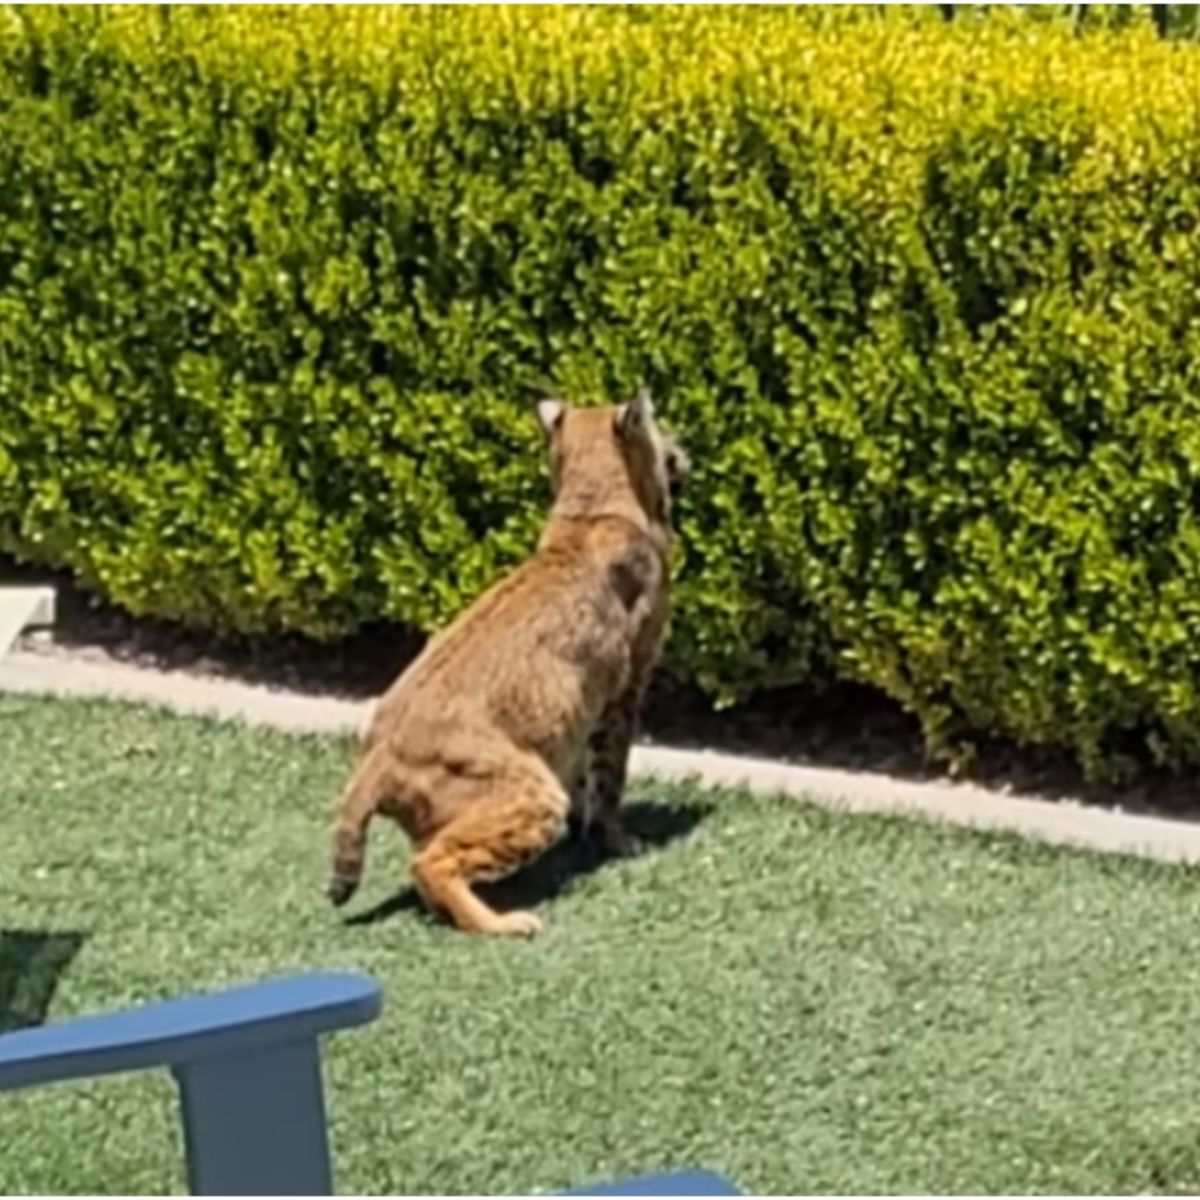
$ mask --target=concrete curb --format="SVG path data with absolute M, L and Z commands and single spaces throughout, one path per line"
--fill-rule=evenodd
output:
M 968 783 L 903 781 L 884 775 L 777 762 L 704 751 L 690 751 L 643 745 L 635 748 L 631 765 L 634 775 L 748 788 L 760 793 L 798 796 L 835 810 L 904 815 L 980 829 L 1009 831 L 1052 844 L 1139 856 L 1163 862 L 1200 863 L 1200 825 L 1037 798 L 999 793 Z M 295 733 L 355 733 L 370 711 L 370 704 L 288 693 L 259 686 L 118 664 L 106 665 L 49 658 L 17 651 L 0 660 L 0 692 L 119 699 L 147 703 L 182 712 L 244 721 Z
M 163 706 L 179 712 L 239 720 L 295 733 L 354 733 L 370 708 L 369 704 L 297 694 L 245 683 L 206 678 L 179 671 L 164 671 L 117 663 L 103 664 L 57 659 L 26 652 L 14 652 L 0 660 L 0 691 L 84 698 L 112 698 Z
M 656 747 L 636 747 L 631 768 L 636 773 L 671 779 L 695 778 L 714 786 L 744 787 L 759 793 L 801 796 L 831 810 L 902 815 L 977 829 L 1014 832 L 1038 841 L 1108 853 L 1128 854 L 1164 862 L 1200 863 L 1200 824 L 1084 806 L 1078 803 L 996 792 L 973 784 L 944 781 L 909 781 L 874 773 L 792 764 L 704 751 L 686 751 Z

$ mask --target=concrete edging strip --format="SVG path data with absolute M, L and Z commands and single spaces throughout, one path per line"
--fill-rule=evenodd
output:
M 997 792 L 973 784 L 942 781 L 908 781 L 881 774 L 776 762 L 703 751 L 685 751 L 655 747 L 636 747 L 632 766 L 634 771 L 663 778 L 698 778 L 711 785 L 748 788 L 761 794 L 801 795 L 824 807 L 849 812 L 903 815 L 979 829 L 1015 832 L 1040 841 L 1112 853 L 1123 853 L 1169 862 L 1200 863 L 1200 824 L 1081 805 L 1077 802 L 1052 800 Z
M 634 750 L 631 768 L 636 775 L 748 788 L 756 792 L 799 796 L 829 808 L 853 812 L 899 814 L 975 828 L 1014 832 L 1041 841 L 1104 852 L 1129 854 L 1167 862 L 1200 863 L 1200 824 L 996 792 L 968 783 L 906 781 L 879 774 L 783 763 L 717 753 L 641 745 Z M 125 665 L 86 663 L 15 652 L 0 660 L 0 692 L 121 699 L 166 707 L 176 711 L 245 721 L 294 733 L 355 733 L 368 715 L 370 704 L 290 693 L 261 686 Z
M 179 712 L 245 721 L 294 733 L 353 733 L 367 712 L 367 705 L 350 701 L 297 694 L 256 685 L 197 676 L 184 672 L 143 668 L 120 663 L 104 664 L 56 659 L 32 653 L 15 652 L 0 660 L 0 692 L 56 695 L 80 698 L 110 698 L 163 706 Z

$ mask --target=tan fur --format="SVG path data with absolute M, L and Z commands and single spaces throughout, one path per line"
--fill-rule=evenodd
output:
M 549 443 L 555 498 L 535 555 L 487 592 L 432 642 L 379 701 L 366 727 L 356 768 L 339 801 L 330 898 L 340 905 L 352 895 L 361 877 L 368 821 L 377 811 L 396 820 L 414 844 L 413 878 L 423 900 L 468 932 L 525 935 L 537 932 L 539 919 L 526 912 L 495 913 L 472 891 L 472 884 L 504 877 L 534 859 L 563 834 L 573 809 L 585 824 L 592 815 L 611 850 L 630 849 L 617 810 L 638 705 L 660 650 L 667 618 L 671 494 L 687 467 L 680 446 L 656 427 L 649 398 L 643 393 L 627 406 L 576 410 L 551 400 L 538 405 Z

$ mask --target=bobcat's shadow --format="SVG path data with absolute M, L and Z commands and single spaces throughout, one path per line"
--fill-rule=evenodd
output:
M 527 868 L 509 879 L 478 888 L 481 897 L 501 911 L 535 906 L 560 896 L 576 879 L 595 873 L 611 860 L 594 837 L 570 837 L 558 843 Z M 632 801 L 622 806 L 623 821 L 627 831 L 641 842 L 644 854 L 653 852 L 688 834 L 711 813 L 711 805 L 693 803 L 682 805 L 652 801 Z M 372 925 L 406 911 L 424 912 L 425 907 L 410 885 L 402 889 L 372 908 L 344 920 L 347 926 Z

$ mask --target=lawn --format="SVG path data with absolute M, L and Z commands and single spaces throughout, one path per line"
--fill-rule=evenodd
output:
M 471 1193 L 548 1191 L 614 1174 L 691 1163 L 723 1170 L 747 1190 L 771 1193 L 1185 1193 L 1200 1190 L 1200 890 L 1194 873 L 890 819 L 831 815 L 799 802 L 680 787 L 640 786 L 629 803 L 639 828 L 657 844 L 642 858 L 613 865 L 562 852 L 518 887 L 549 921 L 544 937 L 521 945 L 467 939 L 446 930 L 394 895 L 404 881 L 402 839 L 378 827 L 355 925 L 324 903 L 329 808 L 351 754 L 348 741 L 277 735 L 126 706 L 0 697 L 0 1023 L 36 1016 L 48 999 L 50 1018 L 308 967 L 354 967 L 372 973 L 386 989 L 381 1021 L 331 1040 L 325 1058 L 340 1191 Z M 137 1076 L 0 1097 L 0 1192 L 180 1192 L 184 1183 L 169 1079 Z

